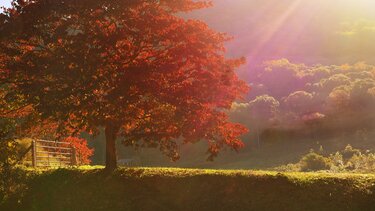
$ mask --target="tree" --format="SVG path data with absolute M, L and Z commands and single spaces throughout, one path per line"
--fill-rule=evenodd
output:
M 243 126 L 229 122 L 225 110 L 230 108 L 232 102 L 246 92 L 248 88 L 246 84 L 237 78 L 234 69 L 243 63 L 243 59 L 225 59 L 223 42 L 229 40 L 227 35 L 210 30 L 205 23 L 197 20 L 186 20 L 176 14 L 209 6 L 209 2 L 188 0 L 133 0 L 129 1 L 117 0 L 32 0 L 15 0 L 11 9 L 6 10 L 0 18 L 1 48 L 2 63 L 0 73 L 1 85 L 9 84 L 13 87 L 10 95 L 22 100 L 24 106 L 31 105 L 36 114 L 42 119 L 49 119 L 73 130 L 75 134 L 85 131 L 96 135 L 100 128 L 104 128 L 106 139 L 106 169 L 111 170 L 117 167 L 115 143 L 117 138 L 121 138 L 124 144 L 136 147 L 159 147 L 161 151 L 173 160 L 179 159 L 176 140 L 182 139 L 186 142 L 194 142 L 204 138 L 208 143 L 209 160 L 214 158 L 224 146 L 237 150 L 244 145 L 238 137 L 247 131 Z
M 308 92 L 304 91 L 297 91 L 292 93 L 284 99 L 285 106 L 291 111 L 299 115 L 300 116 L 304 114 L 305 113 L 309 113 L 314 111 L 318 108 L 315 102 L 314 95 Z
M 245 125 L 251 128 L 253 127 L 256 129 L 257 143 L 260 147 L 262 129 L 263 130 L 266 128 L 271 128 L 279 123 L 279 112 L 280 102 L 273 97 L 268 95 L 262 95 L 257 97 L 253 100 L 246 103 L 233 103 L 232 106 L 230 115 L 232 119 Z

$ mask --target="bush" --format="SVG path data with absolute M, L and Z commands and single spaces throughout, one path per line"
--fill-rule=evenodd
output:
M 93 154 L 94 150 L 89 148 L 87 142 L 87 140 L 81 138 L 75 137 L 69 137 L 65 139 L 62 141 L 70 143 L 76 150 L 78 162 L 80 165 L 85 164 L 90 164 L 91 162 L 90 158 Z
M 339 172 L 345 170 L 346 166 L 344 161 L 343 156 L 340 152 L 336 152 L 336 153 L 330 155 L 328 158 L 330 160 L 331 164 L 331 171 L 334 172 Z
M 346 169 L 349 170 L 359 172 L 374 172 L 375 170 L 375 155 L 371 153 L 367 154 L 362 154 L 356 155 L 356 154 L 350 158 L 346 164 Z
M 289 164 L 278 167 L 273 170 L 280 171 L 309 171 L 330 170 L 330 172 L 347 172 L 370 173 L 375 173 L 375 154 L 370 152 L 369 150 L 363 151 L 356 149 L 349 145 L 344 148 L 344 150 L 331 154 L 327 157 L 319 154 L 313 151 L 303 156 L 299 162 L 295 164 Z
M 299 172 L 301 168 L 300 169 L 300 165 L 299 163 L 295 164 L 289 163 L 290 164 L 280 166 L 273 169 L 273 170 L 277 171 L 286 172 Z
M 311 152 L 306 155 L 300 160 L 300 167 L 301 171 L 314 171 L 325 170 L 329 170 L 331 166 L 330 160 L 327 158 L 314 152 Z
M 361 151 L 358 149 L 353 148 L 351 145 L 347 145 L 344 150 L 341 151 L 342 156 L 345 161 L 347 161 L 352 158 L 352 157 L 356 155 L 359 156 L 361 155 Z

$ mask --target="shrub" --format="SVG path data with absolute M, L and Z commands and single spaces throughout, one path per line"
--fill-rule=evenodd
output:
M 299 163 L 295 164 L 290 163 L 285 165 L 284 165 L 274 168 L 275 171 L 288 172 L 299 172 L 300 170 L 300 165 Z
M 19 161 L 20 153 L 20 148 L 16 140 L 9 139 L 11 140 L 0 139 L 0 204 L 7 200 L 22 189 L 24 188 L 23 180 L 25 175 L 25 171 L 21 170 L 17 165 Z
M 330 155 L 328 158 L 330 160 L 331 164 L 331 170 L 334 172 L 338 172 L 342 171 L 346 168 L 345 163 L 343 157 L 343 156 L 340 152 L 336 152 L 336 153 Z
M 289 164 L 285 165 L 275 168 L 275 170 L 280 171 L 309 171 L 330 170 L 330 172 L 350 172 L 371 173 L 375 173 L 375 154 L 370 152 L 369 150 L 363 151 L 354 148 L 350 145 L 347 145 L 344 150 L 331 154 L 327 157 L 314 152 L 313 150 L 309 153 L 302 157 L 298 163 L 294 164 Z
M 90 158 L 93 154 L 94 150 L 89 148 L 87 142 L 87 140 L 81 138 L 75 137 L 69 137 L 63 140 L 65 142 L 69 142 L 76 150 L 78 160 L 79 164 L 90 164 L 91 161 Z
M 349 170 L 359 172 L 374 172 L 375 170 L 375 155 L 371 153 L 367 154 L 360 154 L 358 155 L 356 154 L 350 158 L 346 164 L 346 169 Z
M 351 145 L 347 145 L 344 150 L 341 151 L 342 156 L 345 161 L 347 161 L 353 157 L 355 155 L 359 156 L 360 154 L 361 156 L 361 151 L 358 149 L 353 148 Z
M 314 152 L 311 152 L 306 155 L 300 160 L 300 165 L 301 171 L 314 171 L 325 170 L 329 170 L 331 166 L 330 160 L 327 158 Z

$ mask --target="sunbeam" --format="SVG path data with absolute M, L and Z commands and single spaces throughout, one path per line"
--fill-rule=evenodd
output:
M 252 52 L 248 55 L 250 59 L 251 58 L 257 57 L 259 51 L 262 51 L 266 43 L 270 41 L 274 36 L 284 25 L 284 24 L 293 13 L 296 12 L 297 8 L 301 5 L 302 1 L 303 0 L 294 0 L 290 6 L 282 13 L 278 16 L 275 16 L 273 22 L 269 23 L 269 25 L 265 26 L 267 30 L 265 34 L 263 34 L 261 39 L 256 43 L 255 42 L 253 47 L 252 45 Z

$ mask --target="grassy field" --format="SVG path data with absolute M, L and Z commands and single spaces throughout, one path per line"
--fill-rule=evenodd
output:
M 122 168 L 108 175 L 99 168 L 82 168 L 80 169 L 63 169 L 40 172 L 29 171 L 25 188 L 1 204 L 0 210 L 375 210 L 375 175 L 353 174 L 303 173 L 284 173 L 241 170 L 209 170 L 187 169 L 157 168 Z

